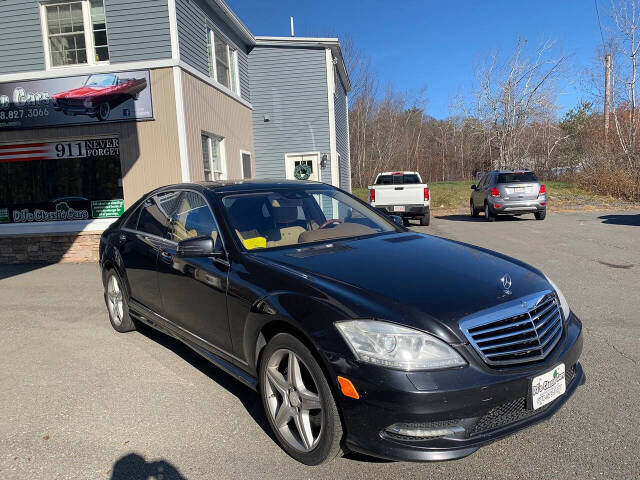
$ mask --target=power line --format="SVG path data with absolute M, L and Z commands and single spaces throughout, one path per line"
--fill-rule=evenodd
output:
M 598 22 L 601 38 L 603 49 L 603 51 L 605 47 L 604 42 L 605 44 L 602 30 L 602 25 L 600 20 L 599 11 L 598 7 L 597 0 L 594 0 L 594 3 L 596 11 Z

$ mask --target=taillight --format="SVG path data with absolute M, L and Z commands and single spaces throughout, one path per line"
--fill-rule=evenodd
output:
M 428 201 L 429 199 L 429 188 L 425 187 L 424 190 L 424 201 Z
M 373 189 L 372 188 L 369 192 L 369 201 L 371 202 L 375 202 L 375 190 Z
M 546 189 L 545 185 L 541 185 L 539 191 L 539 195 L 546 194 Z
M 491 195 L 494 197 L 499 197 L 501 196 L 499 191 L 496 187 L 492 187 L 491 190 Z

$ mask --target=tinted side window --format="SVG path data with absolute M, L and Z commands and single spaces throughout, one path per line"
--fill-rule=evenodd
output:
M 123 226 L 125 228 L 135 230 L 137 229 L 138 219 L 140 215 L 140 208 L 136 208 L 128 218 Z
M 138 223 L 137 230 L 150 234 L 162 237 L 165 237 L 168 228 L 169 222 L 168 218 L 159 207 L 154 199 L 149 199 L 143 204 Z
M 205 199 L 199 193 L 187 191 L 182 193 L 178 202 L 175 214 L 172 217 L 171 239 L 176 242 L 192 238 L 210 236 L 216 242 L 220 241 L 215 221 L 212 213 Z

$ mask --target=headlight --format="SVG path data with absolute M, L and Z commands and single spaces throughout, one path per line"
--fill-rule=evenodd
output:
M 336 326 L 357 358 L 361 361 L 378 365 L 405 370 L 429 370 L 461 366 L 466 364 L 465 360 L 451 347 L 444 342 L 428 334 L 412 329 L 381 321 L 369 320 L 337 321 Z
M 552 287 L 555 291 L 558 297 L 563 314 L 565 320 L 568 320 L 571 311 L 567 301 L 562 292 L 557 286 L 550 278 L 545 275 L 546 280 L 550 283 Z

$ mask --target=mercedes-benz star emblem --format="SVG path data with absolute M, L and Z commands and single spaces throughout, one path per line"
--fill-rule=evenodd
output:
M 508 273 L 501 277 L 500 280 L 501 284 L 505 294 L 510 295 L 511 295 L 512 291 L 511 293 L 512 280 L 509 274 Z

